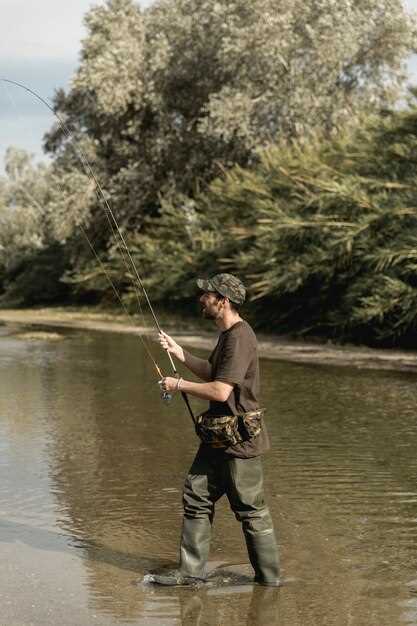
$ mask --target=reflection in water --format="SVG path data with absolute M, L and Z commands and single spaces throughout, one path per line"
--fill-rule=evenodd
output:
M 64 341 L 31 343 L 16 339 L 2 327 L 0 341 L 0 547 L 8 554 L 10 587 L 20 584 L 19 572 L 31 568 L 53 595 L 54 581 L 32 560 L 40 555 L 56 573 L 66 568 L 67 607 L 77 607 L 77 626 L 89 625 L 98 616 L 100 626 L 194 624 L 317 626 L 330 625 L 379 626 L 416 625 L 417 507 L 416 473 L 417 407 L 414 375 L 283 364 L 275 361 L 262 361 L 263 396 L 273 448 L 265 458 L 266 491 L 279 537 L 284 577 L 292 582 L 277 590 L 240 584 L 251 575 L 247 565 L 236 566 L 237 578 L 233 585 L 216 580 L 198 589 L 158 589 L 139 583 L 148 570 L 175 565 L 182 513 L 181 486 L 197 445 L 190 421 L 179 398 L 168 407 L 161 404 L 153 370 L 135 337 L 66 331 Z M 216 570 L 247 560 L 241 528 L 223 502 L 218 506 L 210 560 Z M 10 616 L 2 617 L 6 623 L 25 623 L 26 615 L 10 595 Z M 31 621 L 47 626 L 49 622 L 39 615 Z M 28 607 L 37 603 L 28 597 Z
M 180 626 L 217 626 L 221 625 L 234 626 L 273 626 L 279 624 L 279 601 L 280 589 L 251 586 L 247 586 L 225 589 L 219 588 L 182 591 L 176 590 L 154 590 L 147 594 L 144 610 L 145 616 L 162 624 L 166 624 L 176 616 L 180 617 Z

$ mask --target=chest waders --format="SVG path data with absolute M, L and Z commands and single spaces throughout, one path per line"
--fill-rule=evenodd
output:
M 180 568 L 174 572 L 153 576 L 153 582 L 166 585 L 191 584 L 207 578 L 206 564 L 208 560 L 212 525 L 214 518 L 215 504 L 220 497 L 226 495 L 237 520 L 241 523 L 250 561 L 255 573 L 254 582 L 263 585 L 277 586 L 280 584 L 278 551 L 271 517 L 263 496 L 263 474 L 261 457 L 256 457 L 243 459 L 230 456 L 222 450 L 201 445 L 185 482 L 183 498 L 184 508 L 184 515 L 180 548 Z

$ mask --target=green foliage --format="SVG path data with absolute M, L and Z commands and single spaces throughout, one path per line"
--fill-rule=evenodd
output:
M 166 204 L 152 236 L 137 257 L 142 264 L 148 261 L 147 274 L 152 291 L 162 299 L 191 293 L 196 273 L 208 274 L 216 269 L 223 269 L 236 273 L 248 284 L 258 326 L 279 332 L 302 332 L 363 341 L 391 343 L 413 341 L 417 346 L 417 196 L 415 155 L 417 151 L 417 109 L 415 105 L 406 111 L 386 113 L 382 118 L 371 118 L 354 132 L 350 131 L 331 140 L 318 136 L 307 142 L 281 143 L 260 151 L 258 164 L 250 169 L 236 167 L 217 180 L 187 208 L 186 204 Z M 192 215 L 193 232 L 184 215 Z M 166 267 L 164 280 L 156 285 Z
M 83 43 L 80 64 L 68 93 L 58 92 L 54 107 L 72 129 L 72 138 L 57 125 L 48 136 L 46 146 L 59 159 L 61 167 L 77 167 L 73 147 L 87 135 L 95 168 L 111 198 L 120 222 L 131 231 L 143 228 L 146 217 L 158 215 L 162 196 L 176 192 L 193 198 L 198 188 L 219 175 L 219 166 L 246 165 L 254 160 L 258 146 L 280 139 L 300 136 L 317 129 L 331 132 L 355 117 L 363 109 L 391 102 L 400 92 L 400 84 L 405 75 L 405 61 L 416 42 L 416 21 L 406 13 L 400 0 L 369 0 L 357 4 L 349 0 L 297 0 L 290 3 L 283 0 L 235 0 L 231 2 L 214 2 L 210 0 L 160 0 L 143 11 L 131 0 L 109 0 L 102 6 L 95 7 L 85 16 L 88 35 Z M 93 215 L 100 215 L 99 206 Z
M 34 251 L 20 259 L 20 263 L 15 263 L 3 277 L 0 298 L 0 306 L 7 307 L 32 306 L 42 304 L 54 304 L 66 301 L 69 296 L 68 286 L 60 279 L 68 269 L 69 263 L 64 249 L 58 244 L 54 244 L 45 249 Z
M 160 0 L 143 11 L 131 0 L 109 0 L 86 15 L 87 34 L 69 91 L 56 93 L 55 108 L 72 133 L 56 123 L 44 142 L 54 159 L 50 166 L 34 166 L 27 154 L 9 153 L 6 177 L 0 180 L 0 274 L 3 285 L 35 301 L 30 288 L 37 262 L 47 275 L 45 259 L 51 259 L 52 284 L 76 295 L 95 292 L 109 298 L 111 292 L 102 268 L 82 238 L 80 226 L 86 229 L 106 270 L 133 308 L 136 300 L 124 251 L 113 241 L 102 196 L 108 198 L 142 275 L 155 300 L 178 304 L 193 297 L 195 274 L 209 274 L 221 268 L 239 273 L 250 286 L 257 323 L 277 331 L 318 332 L 363 340 L 390 339 L 414 333 L 416 107 L 400 112 L 389 108 L 402 93 L 406 58 L 416 46 L 416 19 L 406 13 L 401 0 L 309 0 L 264 0 L 220 2 L 209 0 Z M 85 167 L 86 157 L 104 191 L 99 193 Z
M 62 171 L 56 165 L 34 164 L 31 155 L 21 150 L 11 148 L 6 152 L 5 165 L 5 176 L 0 179 L 0 283 L 3 301 L 32 303 L 40 301 L 53 301 L 54 296 L 60 300 L 68 290 L 60 281 L 66 271 L 83 257 L 72 258 L 75 249 L 72 241 L 80 236 L 79 225 L 83 224 L 87 228 L 90 215 L 90 207 L 94 189 L 90 179 L 76 170 Z

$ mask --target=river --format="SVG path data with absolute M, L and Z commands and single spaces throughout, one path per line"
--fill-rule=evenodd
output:
M 247 585 L 250 573 L 241 530 L 225 500 L 218 503 L 210 559 L 212 583 L 195 589 L 157 588 L 141 583 L 147 571 L 176 562 L 181 521 L 181 487 L 197 445 L 190 418 L 179 397 L 166 406 L 160 400 L 154 369 L 137 336 L 69 329 L 60 330 L 58 337 L 34 339 L 17 333 L 15 326 L 0 326 L 0 547 L 3 563 L 0 574 L 0 626 L 121 626 L 125 625 L 274 626 L 396 626 L 417 624 L 417 411 L 416 374 L 261 360 L 262 402 L 267 408 L 266 419 L 273 447 L 265 457 L 265 489 L 279 539 L 284 585 L 276 590 Z M 193 401 L 196 412 L 203 405 Z

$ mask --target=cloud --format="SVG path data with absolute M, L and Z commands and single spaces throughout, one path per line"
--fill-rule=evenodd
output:
M 0 42 L 0 58 L 9 59 L 67 58 L 76 59 L 81 39 L 85 34 L 82 17 L 92 5 L 104 4 L 99 0 L 95 2 L 90 0 L 73 0 L 66 2 L 51 0 L 2 0 L 1 5 Z
M 9 79 L 22 83 L 35 91 L 50 102 L 56 90 L 61 87 L 66 88 L 77 65 L 81 39 L 87 35 L 82 21 L 85 14 L 92 6 L 103 4 L 105 0 L 73 0 L 67 2 L 52 0 L 1 0 L 0 43 L 0 77 Z M 42 143 L 44 134 L 54 124 L 54 115 L 32 95 L 17 87 L 0 82 L 0 173 L 5 151 L 9 145 L 20 147 L 34 153 L 37 158 L 43 158 Z
M 82 19 L 90 8 L 105 4 L 105 0 L 29 0 L 1 0 L 0 43 L 0 58 L 7 59 L 54 59 L 63 58 L 76 60 L 80 46 L 80 41 L 86 34 Z M 144 0 L 137 3 L 143 7 L 152 4 L 152 0 Z
M 77 66 L 81 42 L 86 35 L 83 19 L 86 13 L 91 7 L 106 4 L 104 0 L 12 0 L 1 0 L 0 39 L 0 77 L 23 83 L 50 101 L 56 89 L 68 87 L 69 81 Z M 10 144 L 32 151 L 38 158 L 42 157 L 42 137 L 55 121 L 52 113 L 34 97 L 20 89 L 0 82 L 0 174 L 5 150 Z M 144 0 L 138 3 L 143 7 L 148 6 L 153 0 Z

